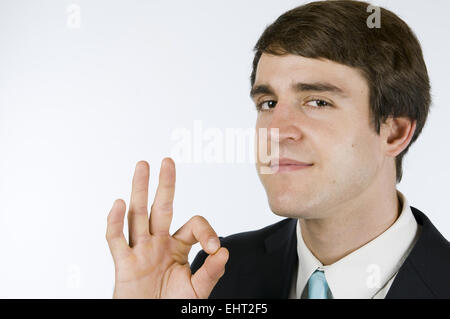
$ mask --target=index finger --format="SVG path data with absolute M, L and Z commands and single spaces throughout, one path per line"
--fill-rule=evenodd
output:
M 171 236 L 179 240 L 186 244 L 191 246 L 199 242 L 204 251 L 210 254 L 215 253 L 220 247 L 220 241 L 216 233 L 207 220 L 201 216 L 197 215 L 193 217 L 185 224 Z

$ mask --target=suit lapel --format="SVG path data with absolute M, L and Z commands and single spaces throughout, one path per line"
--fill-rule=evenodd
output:
M 253 296 L 256 298 L 275 298 L 288 299 L 290 286 L 293 279 L 294 270 L 297 265 L 297 257 L 296 248 L 297 242 L 295 230 L 297 219 L 288 219 L 286 223 L 275 231 L 264 238 L 264 252 L 250 263 L 258 265 L 256 268 L 243 268 L 240 273 L 239 277 L 245 285 L 241 285 L 243 290 L 239 293 L 245 296 Z

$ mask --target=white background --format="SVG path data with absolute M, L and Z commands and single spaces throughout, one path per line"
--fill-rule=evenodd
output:
M 204 128 L 254 128 L 256 116 L 253 104 L 248 96 L 253 47 L 264 28 L 285 11 L 303 3 L 303 1 L 136 1 L 49 1 L 32 1 L 0 0 L 0 298 L 111 298 L 114 276 L 113 264 L 105 238 L 106 217 L 114 200 L 122 197 L 128 204 L 131 188 L 131 180 L 136 162 L 143 159 L 150 163 L 150 203 L 152 202 L 161 160 L 171 152 L 173 130 L 182 126 L 192 131 L 194 120 L 202 120 Z M 450 153 L 448 147 L 448 121 L 450 117 L 448 79 L 450 68 L 448 61 L 450 21 L 450 2 L 445 0 L 421 1 L 373 1 L 392 10 L 412 27 L 422 44 L 432 83 L 433 105 L 428 121 L 419 140 L 412 146 L 404 161 L 404 179 L 398 187 L 414 206 L 426 213 L 445 237 L 450 238 L 450 217 L 447 205 Z M 270 212 L 265 193 L 252 164 L 177 164 L 177 180 L 172 231 L 176 230 L 194 214 L 205 215 L 220 236 L 262 227 L 282 219 Z M 69 28 L 67 8 L 73 2 L 81 8 L 81 28 Z M 190 253 L 190 261 L 199 249 L 197 244 Z

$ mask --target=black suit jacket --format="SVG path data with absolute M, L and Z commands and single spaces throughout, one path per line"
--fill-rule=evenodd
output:
M 281 221 L 259 230 L 235 234 L 224 238 L 220 237 L 222 246 L 229 250 L 229 259 L 226 265 L 225 272 L 214 288 L 209 298 L 280 298 L 285 299 L 289 298 L 290 287 L 298 262 L 298 258 L 296 249 L 297 243 L 295 228 L 297 219 L 287 218 Z M 415 245 L 399 270 L 385 298 L 450 298 L 450 243 L 440 233 L 423 213 L 416 208 L 411 207 L 415 219 L 422 227 L 421 233 Z M 204 251 L 199 251 L 190 268 L 193 273 L 201 266 L 207 256 Z

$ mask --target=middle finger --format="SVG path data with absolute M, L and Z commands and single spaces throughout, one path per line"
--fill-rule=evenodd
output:
M 129 240 L 131 247 L 135 245 L 141 240 L 144 240 L 150 237 L 148 225 L 148 194 L 149 172 L 149 164 L 145 161 L 139 161 L 136 165 L 132 183 L 132 190 L 128 215 Z

